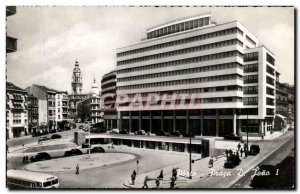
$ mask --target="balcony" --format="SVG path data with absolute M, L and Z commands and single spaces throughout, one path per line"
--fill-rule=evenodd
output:
M 17 39 L 12 37 L 7 36 L 6 39 L 6 52 L 9 53 L 17 51 Z
M 6 17 L 16 14 L 17 10 L 16 11 L 16 6 L 7 6 L 6 9 Z

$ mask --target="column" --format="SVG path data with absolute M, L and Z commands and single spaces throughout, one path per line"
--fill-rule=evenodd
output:
M 203 110 L 201 109 L 200 111 L 201 115 L 200 120 L 201 124 L 200 122 L 200 136 L 203 136 L 203 131 L 204 121 L 203 114 Z
M 109 129 L 109 120 L 106 120 L 106 129 Z
M 139 130 L 142 130 L 142 118 L 141 111 L 139 111 Z
M 119 120 L 118 118 L 119 122 L 119 130 L 121 131 L 123 127 L 122 126 L 122 112 L 118 112 L 118 114 Z
M 236 109 L 233 109 L 233 134 L 236 135 L 237 135 L 236 126 L 236 120 L 237 116 L 236 115 Z
M 260 125 L 259 130 L 261 134 L 261 135 L 265 136 L 264 129 L 264 121 L 262 120 L 260 120 Z
M 164 117 L 163 110 L 161 110 L 161 131 L 163 131 L 163 127 Z
M 152 111 L 150 109 L 150 118 L 149 119 L 150 125 L 149 130 L 151 134 L 152 132 Z
M 110 122 L 111 120 L 111 127 L 110 125 L 111 128 L 109 129 L 113 129 L 113 120 L 111 118 Z
M 216 109 L 216 136 L 219 136 L 219 111 L 220 110 Z
M 129 130 L 128 128 L 129 132 L 130 133 L 132 129 L 132 113 L 133 112 L 129 111 Z
M 173 131 L 176 131 L 176 113 L 174 109 L 173 112 Z
M 189 134 L 190 133 L 189 124 L 189 110 L 186 110 L 186 134 Z

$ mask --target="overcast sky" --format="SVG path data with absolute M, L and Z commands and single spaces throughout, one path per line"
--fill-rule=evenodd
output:
M 33 84 L 40 84 L 56 89 L 71 92 L 72 73 L 76 59 L 78 60 L 83 74 L 83 92 L 90 92 L 94 76 L 100 88 L 101 76 L 116 68 L 116 49 L 140 42 L 140 39 L 145 37 L 145 32 L 147 28 L 182 17 L 211 12 L 213 21 L 221 23 L 237 20 L 242 24 L 259 39 L 260 43 L 269 48 L 276 55 L 276 66 L 281 75 L 280 80 L 294 85 L 294 8 L 249 8 L 243 7 L 237 8 L 229 7 L 225 8 L 209 7 L 190 7 L 180 8 L 162 7 L 156 8 L 150 7 L 42 7 L 17 7 L 17 14 L 7 18 L 7 31 L 8 35 L 18 38 L 18 51 L 7 55 L 7 80 L 13 82 L 18 86 L 24 88 Z

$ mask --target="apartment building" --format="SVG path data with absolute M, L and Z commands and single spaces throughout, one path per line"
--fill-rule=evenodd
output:
M 40 124 L 45 123 L 47 123 L 48 127 L 48 129 L 64 129 L 65 126 L 68 122 L 68 96 L 67 92 L 51 89 L 45 86 L 38 85 L 34 84 L 34 85 L 27 87 L 26 90 L 29 94 L 38 98 L 39 100 L 39 122 Z
M 6 82 L 6 135 L 7 139 L 14 138 L 26 135 L 28 134 L 28 116 L 27 97 L 27 92 L 19 87 L 10 82 Z
M 275 74 L 276 68 L 274 54 L 267 48 L 259 43 L 257 38 L 239 22 L 235 21 L 219 24 L 211 20 L 211 14 L 207 13 L 175 20 L 150 28 L 146 32 L 146 37 L 140 43 L 117 49 L 117 67 L 116 71 L 117 85 L 117 98 L 126 95 L 131 99 L 141 99 L 142 103 L 137 105 L 129 102 L 118 103 L 116 108 L 118 113 L 119 129 L 128 129 L 132 132 L 142 129 L 154 133 L 162 131 L 169 132 L 178 131 L 183 134 L 192 134 L 196 136 L 223 136 L 231 134 L 244 135 L 249 131 L 249 136 L 263 136 L 271 133 L 274 127 L 275 107 L 276 101 L 275 97 L 276 89 Z M 155 105 L 140 107 L 149 101 L 148 95 L 159 94 L 159 99 Z M 181 98 L 173 98 L 174 94 L 181 95 Z M 182 100 L 182 95 L 186 95 L 187 99 Z
M 27 102 L 28 108 L 28 130 L 29 134 L 36 133 L 39 125 L 39 113 L 38 102 L 39 102 L 38 98 L 31 95 L 29 95 L 27 99 L 29 101 Z

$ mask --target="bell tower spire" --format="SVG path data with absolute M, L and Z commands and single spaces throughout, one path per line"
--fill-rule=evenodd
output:
M 71 85 L 72 87 L 72 93 L 76 95 L 77 94 L 81 94 L 82 88 L 82 76 L 81 71 L 79 67 L 79 63 L 77 59 L 76 58 L 75 65 L 75 66 L 73 70 L 72 81 Z

